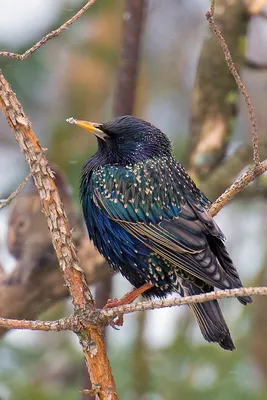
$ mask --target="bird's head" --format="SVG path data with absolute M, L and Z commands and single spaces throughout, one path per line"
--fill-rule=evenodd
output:
M 93 123 L 85 121 L 76 120 L 72 118 L 68 119 L 67 122 L 75 124 L 94 134 L 98 139 L 99 152 L 108 154 L 109 162 L 122 163 L 134 163 L 139 161 L 143 161 L 149 158 L 156 157 L 169 156 L 172 151 L 170 141 L 167 136 L 154 126 L 147 122 L 138 118 L 131 116 L 123 116 L 104 123 Z

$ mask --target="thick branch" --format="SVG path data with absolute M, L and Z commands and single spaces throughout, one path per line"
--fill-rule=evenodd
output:
M 146 0 L 125 0 L 125 9 L 123 15 L 124 22 L 123 26 L 122 35 L 123 40 L 122 47 L 120 66 L 119 65 L 117 86 L 115 95 L 114 116 L 126 115 L 133 113 L 138 67 L 142 29 L 144 23 L 145 11 L 145 6 Z
M 68 293 L 61 272 L 58 267 L 58 261 L 53 246 L 45 215 L 41 211 L 41 204 L 39 195 L 32 178 L 13 201 L 9 214 L 7 236 L 8 251 L 16 258 L 17 264 L 10 274 L 1 273 L 0 280 L 0 315 L 5 318 L 28 319 L 36 319 L 40 312 L 44 311 L 55 303 L 67 297 Z M 110 269 L 105 261 L 89 240 L 84 232 L 84 228 L 77 208 L 71 196 L 69 188 L 63 173 L 56 166 L 52 165 L 55 182 L 59 191 L 70 225 L 74 242 L 78 250 L 78 255 L 81 260 L 88 284 L 91 284 L 110 274 Z M 18 222 L 25 224 L 23 230 L 18 229 Z M 6 330 L 0 328 L 0 337 Z
M 67 218 L 61 202 L 59 194 L 53 179 L 53 174 L 48 165 L 44 152 L 39 143 L 23 110 L 14 93 L 0 70 L 0 106 L 24 154 L 40 196 L 43 210 L 46 216 L 54 248 L 56 252 L 64 278 L 68 288 L 76 311 L 85 310 L 89 306 L 92 310 L 94 307 L 93 299 L 89 289 L 74 246 L 72 241 Z M 101 390 L 100 399 L 116 399 L 115 386 L 114 380 L 112 376 L 103 341 L 102 335 L 94 326 L 85 326 L 83 334 L 79 334 L 80 340 L 84 353 L 92 383 L 95 386 L 100 385 Z M 94 350 L 90 345 L 91 341 L 95 343 Z
M 42 207 L 47 219 L 49 229 L 51 233 L 53 245 L 55 249 L 66 282 L 73 300 L 74 306 L 80 308 L 85 308 L 87 301 L 91 302 L 91 307 L 93 307 L 93 300 L 84 275 L 72 241 L 67 218 L 57 189 L 55 185 L 52 172 L 49 166 L 45 155 L 31 127 L 31 125 L 15 95 L 8 83 L 0 71 L 0 106 L 24 154 L 40 196 Z
M 51 32 L 45 36 L 38 42 L 35 44 L 29 49 L 22 54 L 19 54 L 6 51 L 0 51 L 0 56 L 3 56 L 22 61 L 24 60 L 32 54 L 42 46 L 50 40 L 58 36 L 78 19 L 97 1 L 95 0 L 90 0 L 71 18 L 67 21 L 61 26 L 57 29 Z

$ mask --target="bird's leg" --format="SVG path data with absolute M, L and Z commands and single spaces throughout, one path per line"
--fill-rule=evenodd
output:
M 114 298 L 116 299 L 109 299 L 104 307 L 104 309 L 116 307 L 123 305 L 125 305 L 131 303 L 140 295 L 149 289 L 153 286 L 153 284 L 149 282 L 145 283 L 145 284 L 138 288 L 133 289 L 132 291 L 127 293 L 120 299 Z
M 138 288 L 133 289 L 132 291 L 127 293 L 120 299 L 114 298 L 116 299 L 108 299 L 107 304 L 102 309 L 106 309 L 128 304 L 132 303 L 137 297 L 149 289 L 153 286 L 153 284 L 149 282 L 146 283 Z M 123 315 L 119 316 L 116 322 L 116 325 L 121 326 L 123 325 Z

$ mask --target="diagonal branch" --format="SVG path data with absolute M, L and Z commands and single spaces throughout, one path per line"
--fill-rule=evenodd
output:
M 211 206 L 209 211 L 213 217 L 229 202 L 242 190 L 250 183 L 265 172 L 267 169 L 267 160 L 266 160 L 257 165 L 253 164 L 253 166 L 249 169 L 239 178 L 227 189 L 225 191 Z
M 56 186 L 53 178 L 53 174 L 49 166 L 45 155 L 32 129 L 31 124 L 24 112 L 16 96 L 0 70 L 0 106 L 29 165 L 29 168 L 39 193 L 42 206 L 52 238 L 52 242 L 57 255 L 62 273 L 70 293 L 76 314 L 82 312 L 88 308 L 94 310 L 94 302 L 78 258 L 77 253 L 72 240 L 67 218 Z M 83 331 L 77 333 L 85 356 L 89 373 L 93 386 L 100 385 L 101 391 L 100 399 L 117 399 L 115 384 L 106 353 L 101 330 L 96 326 L 92 326 L 84 325 Z M 94 341 L 94 346 L 89 345 Z
M 18 60 L 18 61 L 22 61 L 24 60 L 32 54 L 42 46 L 50 40 L 58 36 L 78 19 L 97 1 L 95 0 L 90 0 L 71 18 L 62 25 L 57 29 L 51 32 L 45 36 L 39 41 L 35 44 L 29 49 L 22 54 L 14 53 L 6 51 L 0 51 L 0 56 L 3 56 Z
M 20 191 L 29 180 L 31 177 L 31 172 L 19 185 L 16 190 L 12 193 L 11 194 L 7 199 L 1 200 L 0 201 L 0 210 L 6 206 L 17 196 Z
M 259 150 L 259 144 L 257 126 L 254 110 L 254 108 L 251 102 L 250 98 L 244 85 L 241 80 L 233 61 L 231 54 L 224 38 L 223 37 L 221 32 L 216 24 L 214 20 L 214 12 L 216 0 L 212 0 L 210 10 L 206 13 L 206 17 L 214 33 L 217 37 L 220 45 L 222 48 L 225 58 L 226 63 L 237 84 L 238 87 L 243 96 L 248 109 L 252 131 L 253 160 L 254 164 L 257 165 L 260 163 Z

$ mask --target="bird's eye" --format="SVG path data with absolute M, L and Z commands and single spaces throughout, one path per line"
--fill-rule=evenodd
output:
M 125 139 L 124 136 L 120 136 L 117 138 L 117 142 L 120 143 L 124 142 Z

